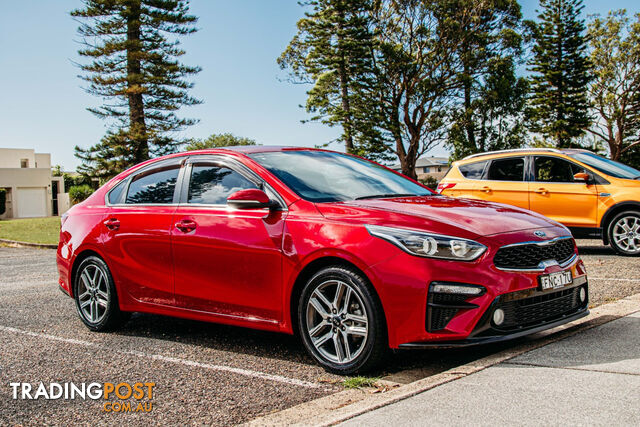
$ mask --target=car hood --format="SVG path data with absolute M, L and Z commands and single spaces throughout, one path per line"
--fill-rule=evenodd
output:
M 406 197 L 358 200 L 326 204 L 318 204 L 319 211 L 327 217 L 350 216 L 363 217 L 364 211 L 378 211 L 379 215 L 380 225 L 384 225 L 385 211 L 391 214 L 388 218 L 393 225 L 403 226 L 407 228 L 421 228 L 422 224 L 430 231 L 438 232 L 437 223 L 466 231 L 479 236 L 487 236 L 537 228 L 562 227 L 559 223 L 531 211 L 503 204 L 466 199 L 452 198 L 444 196 L 429 196 L 425 197 Z M 398 214 L 413 217 L 419 221 L 409 221 L 392 214 Z

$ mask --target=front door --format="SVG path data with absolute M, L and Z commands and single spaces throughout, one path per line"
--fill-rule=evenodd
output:
M 261 187 L 261 181 L 236 163 L 215 159 L 191 159 L 185 170 L 185 180 L 180 204 L 175 212 L 172 231 L 173 255 L 175 266 L 175 292 L 177 305 L 189 309 L 213 313 L 234 318 L 253 318 L 259 321 L 279 321 L 282 316 L 282 239 L 286 212 L 266 209 L 251 209 L 235 210 L 227 207 L 226 198 L 237 190 Z
M 534 181 L 529 183 L 530 199 L 531 210 L 535 211 L 570 227 L 596 227 L 598 191 L 595 183 L 587 183 L 574 180 L 574 175 L 578 173 L 588 173 L 585 169 L 576 164 L 558 157 L 548 156 L 536 156 L 533 165 Z

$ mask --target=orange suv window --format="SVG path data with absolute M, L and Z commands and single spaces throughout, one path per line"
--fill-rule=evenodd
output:
M 471 163 L 459 166 L 459 169 L 463 176 L 468 179 L 482 179 L 486 165 L 489 161 L 481 161 L 479 162 Z
M 505 159 L 497 159 L 492 161 L 489 169 L 488 178 L 490 180 L 505 181 L 524 181 L 524 167 L 525 163 L 524 158 L 507 158 Z
M 574 175 L 578 173 L 586 173 L 587 171 L 583 168 L 575 164 L 559 158 L 551 157 L 536 157 L 534 162 L 535 176 L 535 180 L 539 182 L 562 183 L 570 183 L 575 182 Z

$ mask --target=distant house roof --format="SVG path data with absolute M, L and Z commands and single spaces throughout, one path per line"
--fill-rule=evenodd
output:
M 444 157 L 425 157 L 419 158 L 416 162 L 416 168 L 420 168 L 430 166 L 448 166 L 448 158 Z M 401 164 L 397 163 L 390 166 L 391 169 L 397 170 L 401 170 Z

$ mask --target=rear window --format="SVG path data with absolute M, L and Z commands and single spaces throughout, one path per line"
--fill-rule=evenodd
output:
M 483 175 L 484 170 L 488 161 L 482 161 L 478 162 L 461 165 L 458 167 L 461 173 L 465 178 L 470 179 L 481 179 Z
M 110 192 L 108 196 L 109 203 L 112 204 L 116 204 L 120 203 L 122 196 L 123 191 L 125 187 L 126 179 L 125 179 L 115 186 Z
M 131 181 L 126 199 L 126 204 L 171 204 L 173 201 L 175 187 L 181 165 L 172 165 L 166 167 L 145 172 L 138 175 Z
M 504 181 L 524 181 L 524 158 L 506 158 L 504 159 L 497 159 L 492 161 L 489 169 L 488 178 L 489 180 Z

